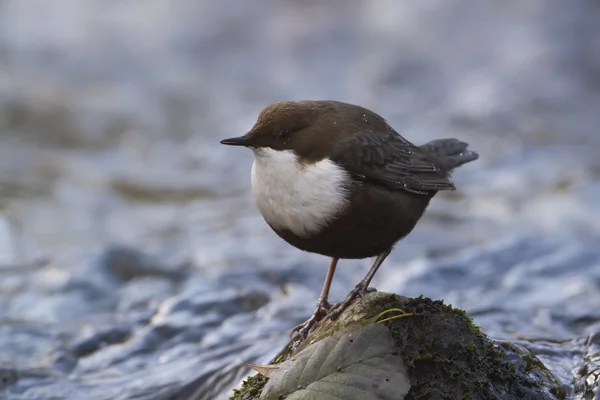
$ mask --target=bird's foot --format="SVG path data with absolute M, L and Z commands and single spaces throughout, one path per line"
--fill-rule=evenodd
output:
M 377 290 L 373 288 L 368 288 L 364 282 L 360 282 L 347 296 L 344 300 L 336 304 L 330 308 L 328 313 L 327 318 L 331 320 L 335 320 L 359 295 L 363 299 L 365 299 L 367 293 L 373 292 Z
M 290 333 L 291 340 L 296 332 L 303 340 L 311 332 L 322 319 L 328 315 L 328 312 L 332 307 L 327 300 L 319 300 L 318 304 L 316 309 L 308 320 L 294 327 Z
M 376 289 L 372 287 L 366 287 L 365 289 L 358 293 L 358 294 L 363 300 L 366 298 L 366 294 L 370 293 L 377 292 L 377 289 Z

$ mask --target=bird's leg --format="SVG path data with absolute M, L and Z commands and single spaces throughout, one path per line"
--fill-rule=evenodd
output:
M 368 290 L 368 286 L 379 268 L 390 253 L 392 249 L 388 249 L 377 256 L 371 268 L 366 275 L 347 296 L 343 301 L 331 307 L 327 316 L 329 319 L 334 320 L 348 307 L 357 296 L 364 298 Z
M 328 297 L 330 288 L 337 264 L 339 258 L 332 258 L 329 267 L 317 305 L 317 308 L 309 319 L 303 323 L 293 328 L 290 334 L 290 338 L 297 332 L 302 338 L 306 337 L 317 323 L 326 316 L 328 311 L 331 307 L 328 301 Z

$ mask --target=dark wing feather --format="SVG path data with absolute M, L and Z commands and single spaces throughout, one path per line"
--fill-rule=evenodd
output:
M 332 160 L 360 179 L 383 185 L 391 189 L 406 191 L 425 195 L 432 191 L 453 190 L 454 186 L 449 177 L 449 173 L 439 166 L 433 158 L 422 150 L 405 139 L 390 128 L 390 130 L 384 132 L 374 131 L 357 135 L 339 147 L 333 155 Z

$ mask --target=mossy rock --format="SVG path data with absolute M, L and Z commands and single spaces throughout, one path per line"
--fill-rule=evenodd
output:
M 410 390 L 404 399 L 520 399 L 565 399 L 564 390 L 559 382 L 536 357 L 523 348 L 507 342 L 494 341 L 481 332 L 464 311 L 427 298 L 407 298 L 392 294 L 375 292 L 368 294 L 366 298 L 357 300 L 335 321 L 326 321 L 318 327 L 303 341 L 298 339 L 291 341 L 270 364 L 280 364 L 290 360 L 295 360 L 295 356 L 315 343 L 349 327 L 365 326 L 378 322 L 373 320 L 378 314 L 391 309 L 400 309 L 415 315 L 382 322 L 390 332 L 395 344 L 397 353 L 403 361 L 410 384 Z M 247 379 L 240 390 L 235 390 L 231 400 L 258 400 L 268 379 L 260 374 Z M 395 313 L 390 313 L 377 319 L 381 321 Z

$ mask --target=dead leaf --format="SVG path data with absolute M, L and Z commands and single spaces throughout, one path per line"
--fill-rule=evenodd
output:
M 245 365 L 251 368 L 261 374 L 267 377 L 269 377 L 271 373 L 274 370 L 276 370 L 280 367 L 277 365 L 260 365 L 248 363 L 245 363 Z
M 341 400 L 345 399 L 360 400 L 402 400 L 410 389 L 410 384 L 402 359 L 398 354 L 394 341 L 388 329 L 380 324 L 350 326 L 320 341 L 298 353 L 295 358 L 277 365 L 277 369 L 270 368 L 269 379 L 262 392 L 261 400 L 276 400 L 284 396 L 286 400 Z

